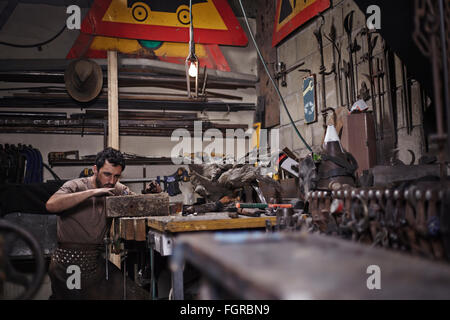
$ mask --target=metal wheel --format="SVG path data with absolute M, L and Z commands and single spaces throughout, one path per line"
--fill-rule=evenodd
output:
M 31 233 L 22 227 L 12 223 L 3 219 L 0 219 L 0 282 L 4 281 L 19 285 L 25 288 L 24 292 L 14 299 L 21 300 L 32 299 L 40 288 L 45 274 L 45 262 L 42 249 L 39 243 Z M 36 267 L 31 279 L 29 279 L 29 273 L 25 273 L 20 271 L 15 268 L 10 259 L 10 255 L 16 241 L 22 241 L 29 246 L 36 262 Z

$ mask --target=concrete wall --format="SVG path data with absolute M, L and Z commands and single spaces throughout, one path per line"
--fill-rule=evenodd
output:
M 287 75 L 287 87 L 279 86 L 288 108 L 300 132 L 315 151 L 319 149 L 324 135 L 323 122 L 320 112 L 322 108 L 322 97 L 320 67 L 320 56 L 318 44 L 313 32 L 317 27 L 317 17 L 295 31 L 277 47 L 278 61 L 285 63 L 288 68 L 298 62 L 305 62 L 301 69 L 311 69 L 312 74 L 316 74 L 317 82 L 316 86 L 318 122 L 306 126 L 304 120 L 304 111 L 302 91 L 303 79 L 308 73 L 293 71 Z M 398 139 L 399 159 L 408 164 L 411 160 L 411 154 L 406 150 L 411 149 L 416 155 L 416 162 L 425 153 L 419 85 L 413 80 L 412 94 L 413 100 L 413 129 L 410 136 L 406 132 L 406 124 L 402 117 L 404 105 L 401 90 L 402 80 L 400 70 L 401 62 L 396 56 L 396 75 L 398 115 Z M 337 33 L 337 40 L 342 49 L 341 54 L 343 59 L 349 60 L 347 51 L 348 41 L 343 25 L 344 18 L 351 10 L 355 10 L 353 25 L 352 40 L 366 24 L 365 15 L 352 0 L 333 1 L 332 7 L 324 12 L 325 23 L 322 29 L 322 34 L 328 35 L 333 20 Z M 299 155 L 304 156 L 308 153 L 306 148 L 294 131 L 284 109 L 280 103 L 280 145 L 288 147 Z M 389 160 L 394 144 L 394 137 L 391 122 L 393 117 L 389 112 L 387 97 L 385 96 L 383 117 L 384 131 L 384 140 L 378 144 L 379 157 L 377 163 L 381 164 Z M 365 37 L 358 36 L 357 40 L 362 49 L 357 53 L 358 67 L 358 89 L 364 80 L 370 91 L 370 84 L 363 74 L 368 74 L 368 63 L 360 61 L 360 57 L 368 51 Z M 326 101 L 327 107 L 337 108 L 337 103 L 334 74 L 326 76 Z M 325 67 L 330 70 L 333 62 L 332 43 L 323 37 Z M 379 38 L 373 53 L 375 58 L 381 58 L 383 53 L 382 42 Z M 371 110 L 373 110 L 371 100 L 366 102 Z M 345 88 L 343 81 L 341 86 Z M 328 119 L 332 118 L 330 113 Z

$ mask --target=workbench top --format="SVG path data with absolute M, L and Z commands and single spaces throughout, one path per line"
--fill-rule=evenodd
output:
M 268 216 L 254 217 L 250 217 L 239 215 L 239 218 L 230 218 L 228 212 L 216 212 L 199 215 L 181 216 L 156 216 L 147 218 L 147 225 L 151 228 L 163 232 L 173 232 L 171 233 L 196 231 L 219 230 L 240 229 L 265 228 L 266 220 L 270 220 L 273 225 L 276 221 L 276 217 Z
M 284 300 L 317 299 L 450 299 L 450 265 L 431 261 L 406 254 L 368 246 L 328 236 L 297 233 L 268 233 L 254 232 L 245 232 L 205 234 L 186 234 L 178 236 L 175 250 L 184 251 L 181 255 L 190 263 L 199 269 L 201 273 L 227 289 L 239 299 L 280 299 Z M 380 289 L 368 290 L 367 283 L 375 283 L 369 279 L 374 273 L 366 268 L 374 265 L 380 268 Z
M 185 216 L 177 215 L 159 216 L 137 217 L 126 217 L 116 218 L 114 230 L 121 238 L 126 240 L 145 241 L 146 237 L 147 228 L 153 229 L 162 232 L 178 233 L 183 232 L 208 231 L 238 229 L 244 229 L 265 228 L 267 219 L 274 225 L 276 221 L 276 217 L 262 215 L 261 217 L 250 217 L 239 215 L 238 218 L 230 218 L 228 212 L 214 212 L 195 216 L 193 215 Z

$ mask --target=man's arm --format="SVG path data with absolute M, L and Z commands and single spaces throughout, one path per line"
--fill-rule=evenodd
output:
M 95 189 L 91 189 L 84 191 L 72 193 L 56 193 L 52 195 L 49 199 L 46 204 L 46 208 L 48 212 L 54 213 L 58 213 L 74 207 L 82 202 L 87 199 L 92 197 L 103 196 L 110 196 L 115 195 L 111 192 L 115 189 L 113 188 L 99 188 Z

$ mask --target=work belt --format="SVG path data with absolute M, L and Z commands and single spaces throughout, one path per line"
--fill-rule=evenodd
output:
M 91 278 L 97 274 L 100 266 L 98 261 L 101 261 L 102 246 L 96 245 L 72 244 L 64 244 L 60 243 L 58 248 L 55 251 L 52 256 L 52 260 L 66 268 L 72 265 L 78 266 L 81 271 L 81 276 L 86 279 Z

